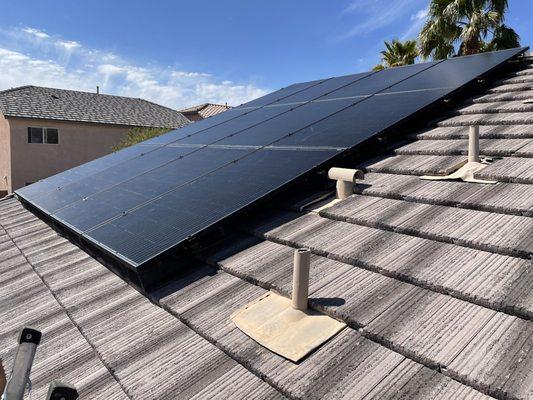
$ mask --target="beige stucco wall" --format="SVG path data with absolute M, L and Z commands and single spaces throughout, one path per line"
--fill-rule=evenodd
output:
M 193 113 L 191 114 L 184 114 L 188 120 L 192 122 L 196 122 L 203 119 L 198 113 Z
M 0 112 L 0 198 L 9 190 L 10 184 L 10 138 L 9 123 Z
M 69 122 L 45 120 L 9 118 L 11 149 L 11 185 L 7 188 L 10 192 L 24 186 L 28 183 L 37 181 L 107 154 L 112 151 L 112 147 L 120 141 L 131 127 Z M 57 128 L 59 132 L 59 144 L 48 144 L 28 143 L 27 136 L 27 130 L 28 126 L 37 127 Z

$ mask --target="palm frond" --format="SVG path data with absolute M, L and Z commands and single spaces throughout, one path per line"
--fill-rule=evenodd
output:
M 515 31 L 503 24 L 505 13 L 508 9 L 508 0 L 431 0 L 429 8 L 428 18 L 418 36 L 420 55 L 425 58 L 432 57 L 436 59 L 446 58 L 454 55 L 456 46 L 458 45 L 458 54 L 473 54 L 492 49 L 515 47 L 519 45 L 519 38 Z
M 384 67 L 393 67 L 412 64 L 414 63 L 419 54 L 416 41 L 414 40 L 408 40 L 403 42 L 393 38 L 392 42 L 385 41 L 384 43 L 386 50 L 381 51 L 382 57 L 382 61 L 381 65 Z
M 503 24 L 495 29 L 493 38 L 491 44 L 494 50 L 499 50 L 518 47 L 520 46 L 520 38 L 518 34 L 511 28 Z

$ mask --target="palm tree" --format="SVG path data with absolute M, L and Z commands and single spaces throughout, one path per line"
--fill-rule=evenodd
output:
M 419 34 L 420 53 L 424 58 L 431 57 L 435 59 L 444 59 L 456 54 L 456 48 L 458 44 L 458 55 L 476 54 L 480 52 L 505 49 L 519 46 L 519 36 L 515 31 L 504 24 L 504 15 L 508 8 L 508 0 L 431 0 L 427 21 Z
M 377 71 L 386 68 L 414 64 L 415 60 L 418 55 L 417 45 L 415 40 L 409 40 L 402 42 L 394 39 L 390 42 L 384 41 L 386 49 L 387 50 L 381 51 L 382 57 L 382 63 L 375 66 L 373 70 Z

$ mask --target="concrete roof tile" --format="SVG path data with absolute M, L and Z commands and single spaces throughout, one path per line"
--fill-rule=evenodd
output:
M 525 124 L 527 125 L 514 125 L 510 126 L 504 125 L 484 125 L 479 127 L 480 134 L 480 138 L 484 139 L 497 138 L 508 139 L 529 138 L 529 139 L 533 138 L 533 126 Z M 417 139 L 467 139 L 469 128 L 468 126 L 456 126 L 452 127 L 432 127 L 421 132 L 416 135 Z
M 32 376 L 34 387 L 33 395 L 39 394 L 43 396 L 51 380 L 59 378 L 76 385 L 84 398 L 131 399 L 193 397 L 210 386 L 214 397 L 222 398 L 231 388 L 235 396 L 253 396 L 261 394 L 274 399 L 282 398 L 279 392 L 240 366 L 220 350 L 127 284 L 102 265 L 48 227 L 45 233 L 32 239 L 30 247 L 26 235 L 32 234 L 32 229 L 42 232 L 39 224 L 25 224 L 23 231 L 12 223 L 8 210 L 14 214 L 32 216 L 15 199 L 0 200 L 0 213 L 6 215 L 6 226 L 0 221 L 3 242 L 11 241 L 11 250 L 19 252 L 20 257 L 15 265 L 18 270 L 24 269 L 24 274 L 13 274 L 13 265 L 0 263 L 0 277 L 9 277 L 1 282 L 8 301 L 2 301 L 1 316 L 12 323 L 0 327 L 1 356 L 7 366 L 11 364 L 16 348 L 16 336 L 21 326 L 31 325 L 43 331 L 45 340 L 38 350 Z M 219 391 L 213 384 L 235 368 L 249 385 L 227 385 Z M 65 334 L 66 326 L 75 337 L 75 342 Z M 11 237 L 12 230 L 20 235 Z

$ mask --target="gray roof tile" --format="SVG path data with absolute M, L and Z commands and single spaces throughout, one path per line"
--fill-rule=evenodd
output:
M 514 125 L 510 126 L 502 125 L 496 125 L 494 126 L 480 126 L 480 138 L 499 138 L 503 139 L 524 138 L 533 138 L 533 125 Z M 426 130 L 416 135 L 416 139 L 453 139 L 468 138 L 468 132 L 469 128 L 466 126 L 457 126 L 453 127 L 438 127 Z
M 509 182 L 529 184 L 533 184 L 533 158 L 515 157 L 507 157 L 492 164 L 483 170 L 477 173 L 476 177 L 483 179 L 495 180 L 503 182 Z
M 475 124 L 478 125 L 510 125 L 533 124 L 533 112 L 515 112 L 507 113 L 501 112 L 503 113 L 484 113 L 461 115 L 444 120 L 438 123 L 439 126 L 467 126 Z
M 226 111 L 231 108 L 230 106 L 218 104 L 207 103 L 203 103 L 198 105 L 183 109 L 180 110 L 181 113 L 186 116 L 193 114 L 197 114 L 203 118 L 207 118 L 218 114 Z
M 416 141 L 394 149 L 394 153 L 402 155 L 423 155 L 427 154 L 436 155 L 443 155 L 456 154 L 467 155 L 468 151 L 468 139 L 448 139 L 443 144 L 443 141 L 427 140 Z M 521 155 L 520 150 L 528 145 L 533 148 L 533 139 L 529 138 L 525 139 L 480 139 L 480 155 L 485 156 L 502 156 Z
M 525 258 L 533 257 L 533 237 L 528 237 L 528 232 L 533 232 L 533 219 L 529 217 L 499 214 L 490 212 L 429 204 L 417 203 L 400 200 L 366 196 L 354 195 L 348 199 L 328 209 L 321 211 L 320 215 L 330 218 L 362 225 L 404 233 L 430 239 L 452 243 L 501 254 Z M 479 226 L 483 227 L 484 235 L 479 235 Z
M 234 358 L 243 363 L 251 370 L 268 380 L 292 397 L 310 399 L 337 398 L 383 398 L 375 388 L 380 385 L 383 390 L 389 389 L 393 399 L 404 394 L 404 388 L 395 385 L 396 391 L 392 392 L 393 381 L 384 386 L 379 383 L 407 364 L 410 368 L 405 381 L 418 379 L 418 373 L 422 370 L 426 371 L 427 378 L 432 377 L 435 381 L 427 389 L 425 379 L 417 381 L 418 388 L 423 393 L 426 389 L 429 393 L 435 382 L 442 382 L 443 387 L 450 383 L 450 390 L 453 386 L 446 377 L 412 362 L 399 354 L 363 337 L 354 329 L 346 329 L 319 349 L 310 357 L 296 365 L 266 350 L 228 322 L 230 314 L 250 301 L 263 294 L 265 290 L 223 272 L 219 272 L 213 276 L 207 276 L 196 283 L 191 291 L 184 282 L 175 282 L 170 286 L 187 287 L 182 291 L 175 291 L 171 288 L 164 288 L 161 292 L 173 292 L 167 296 L 163 295 L 160 301 L 192 326 L 214 340 Z M 458 384 L 450 394 L 464 389 L 466 393 L 477 393 L 471 389 Z M 203 299 L 193 304 L 188 303 L 191 298 Z M 376 397 L 364 397 L 374 391 Z
M 170 314 L 154 304 L 102 265 L 48 227 L 26 210 L 14 199 L 0 201 L 0 249 L 1 319 L 12 322 L 0 327 L 0 355 L 6 366 L 11 366 L 16 348 L 16 337 L 21 326 L 31 325 L 43 331 L 43 343 L 38 349 L 32 375 L 34 397 L 44 397 L 49 383 L 54 379 L 61 379 L 77 386 L 83 399 L 158 399 L 191 398 L 209 390 L 211 398 L 226 398 L 231 392 L 232 396 L 282 399 L 280 394 Z M 219 385 L 220 379 L 229 376 L 240 376 L 239 381 L 232 384 Z

